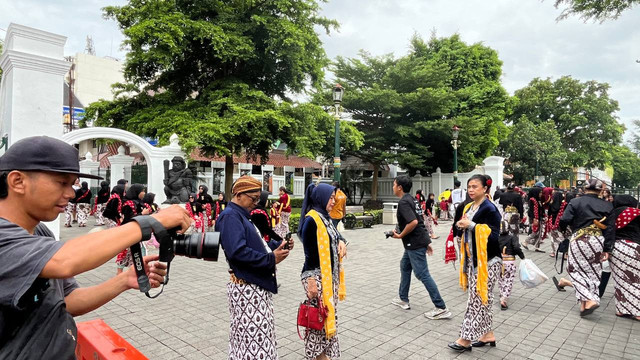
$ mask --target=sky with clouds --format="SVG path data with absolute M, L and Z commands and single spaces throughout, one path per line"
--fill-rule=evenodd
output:
M 617 115 L 628 128 L 632 119 L 640 119 L 640 64 L 635 62 L 640 58 L 640 8 L 628 10 L 619 19 L 602 23 L 584 22 L 576 16 L 559 22 L 555 20 L 562 11 L 553 7 L 553 0 L 334 0 L 322 5 L 323 15 L 336 20 L 342 25 L 329 35 L 321 34 L 328 56 L 333 59 L 337 56 L 354 57 L 361 48 L 375 55 L 390 53 L 401 56 L 407 53 L 410 38 L 415 32 L 427 39 L 434 30 L 438 36 L 449 36 L 457 32 L 466 43 L 480 42 L 498 51 L 503 64 L 503 84 L 510 93 L 525 86 L 533 77 L 556 78 L 567 74 L 582 80 L 593 80 L 610 83 L 610 96 L 619 101 L 621 110 Z M 5 29 L 13 22 L 68 36 L 65 53 L 69 55 L 84 51 L 86 35 L 92 36 L 98 56 L 112 56 L 123 60 L 124 54 L 120 47 L 123 37 L 115 23 L 102 18 L 101 7 L 124 4 L 124 0 L 101 1 L 97 0 L 0 0 L 0 29 Z M 4 31 L 0 30 L 0 37 L 4 37 Z

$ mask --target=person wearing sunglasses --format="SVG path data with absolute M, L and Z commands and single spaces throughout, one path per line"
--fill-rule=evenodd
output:
M 230 279 L 227 288 L 230 316 L 229 359 L 277 359 L 277 355 L 273 301 L 272 296 L 277 292 L 276 265 L 288 256 L 290 250 L 284 249 L 285 242 L 274 240 L 265 243 L 257 227 L 251 222 L 250 213 L 259 203 L 263 183 L 252 177 L 245 175 L 236 180 L 232 187 L 232 199 L 216 221 L 215 230 L 220 233 L 220 241 L 229 265 Z M 264 336 L 255 336 L 255 329 L 261 329 Z

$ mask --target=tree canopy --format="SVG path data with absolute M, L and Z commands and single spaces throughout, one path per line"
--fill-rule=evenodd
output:
M 613 179 L 613 183 L 617 186 L 629 188 L 636 188 L 640 183 L 640 158 L 637 153 L 634 153 L 628 146 L 616 146 L 613 150 L 615 153 L 611 164 L 614 171 Z
M 297 104 L 288 99 L 287 94 L 302 92 L 307 86 L 317 87 L 323 79 L 323 68 L 329 63 L 315 29 L 329 30 L 338 24 L 319 15 L 319 5 L 317 0 L 229 1 L 145 0 L 130 0 L 127 5 L 104 7 L 105 17 L 116 21 L 126 37 L 123 45 L 128 51 L 124 68 L 126 83 L 117 85 L 116 99 L 112 101 L 101 100 L 88 106 L 86 119 L 96 118 L 97 125 L 118 127 L 146 136 L 159 138 L 160 143 L 166 143 L 173 132 L 178 134 L 185 152 L 198 147 L 205 155 L 229 155 L 244 153 L 250 157 L 260 156 L 265 162 L 274 143 L 280 139 L 288 144 L 290 152 L 311 156 L 327 151 L 328 143 L 333 137 L 331 116 L 315 105 Z M 362 141 L 361 134 L 346 123 L 342 128 L 343 144 L 357 146 Z M 227 160 L 226 185 L 230 190 L 232 173 Z
M 556 8 L 562 7 L 566 6 L 559 17 L 559 19 L 565 19 L 573 15 L 577 15 L 586 21 L 591 19 L 602 22 L 608 19 L 617 19 L 623 11 L 627 10 L 640 3 L 640 0 L 556 0 L 555 3 Z
M 565 76 L 553 81 L 549 79 L 534 79 L 525 87 L 515 92 L 516 101 L 510 121 L 515 124 L 525 119 L 536 125 L 543 124 L 552 125 L 560 138 L 563 150 L 567 153 L 567 165 L 574 167 L 603 168 L 612 161 L 612 147 L 621 143 L 624 126 L 619 123 L 616 113 L 619 109 L 618 102 L 608 96 L 609 84 L 592 81 L 582 82 L 569 76 Z

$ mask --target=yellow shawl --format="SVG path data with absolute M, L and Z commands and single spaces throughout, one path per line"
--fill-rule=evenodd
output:
M 476 291 L 481 300 L 484 305 L 488 304 L 488 275 L 487 252 L 487 246 L 488 240 L 491 230 L 487 224 L 476 224 L 475 229 L 475 236 L 476 252 L 475 256 L 477 260 L 477 280 Z M 461 262 L 459 271 L 460 275 L 459 282 L 463 290 L 467 289 L 468 280 L 467 275 L 464 270 L 464 262 L 467 261 L 467 255 L 469 250 L 469 245 L 465 241 L 466 230 L 463 234 L 461 243 L 460 256 Z M 471 203 L 466 205 L 463 213 L 466 213 L 473 203 Z M 468 265 L 472 267 L 473 263 Z
M 311 209 L 306 216 L 312 217 L 316 224 L 317 231 L 316 233 L 318 250 L 320 262 L 321 278 L 323 302 L 327 309 L 327 318 L 325 322 L 325 332 L 328 340 L 336 335 L 336 324 L 334 297 L 332 276 L 330 247 L 331 247 L 329 236 L 325 225 L 317 211 Z M 344 269 L 342 265 L 342 259 L 338 254 L 339 260 L 339 287 L 338 292 L 339 300 L 342 301 L 346 299 L 346 288 L 344 280 Z

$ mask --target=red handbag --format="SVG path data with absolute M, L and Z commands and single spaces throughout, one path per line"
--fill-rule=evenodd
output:
M 301 326 L 309 329 L 320 330 L 324 327 L 324 323 L 327 316 L 327 309 L 323 304 L 321 298 L 318 298 L 318 305 L 316 306 L 314 305 L 308 300 L 300 304 L 298 311 L 297 328 L 299 337 L 304 340 L 304 339 L 300 334 L 299 328 Z

